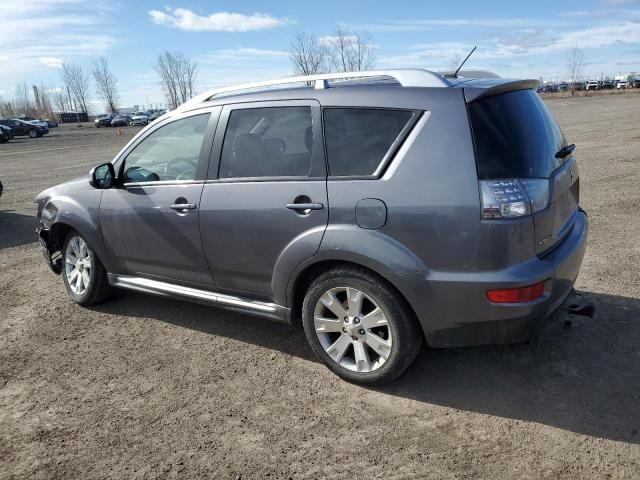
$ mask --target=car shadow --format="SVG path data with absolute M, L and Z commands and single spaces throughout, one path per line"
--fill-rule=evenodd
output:
M 603 294 L 588 294 L 596 301 L 596 316 L 592 319 L 577 319 L 569 330 L 559 324 L 551 326 L 537 341 L 527 344 L 450 349 L 423 349 L 416 361 L 402 377 L 393 384 L 371 389 L 384 394 L 471 412 L 543 424 L 590 436 L 637 444 L 640 438 L 640 300 Z M 98 306 L 97 310 L 113 314 L 147 317 L 213 335 L 226 337 L 293 355 L 309 360 L 315 360 L 301 329 L 217 309 L 163 298 L 155 298 L 129 292 L 120 292 L 112 302 Z
M 0 209 L 0 249 L 19 246 L 35 242 L 37 238 L 35 231 L 37 225 L 37 221 L 33 215 L 26 215 L 17 213 L 14 211 L 4 211 Z

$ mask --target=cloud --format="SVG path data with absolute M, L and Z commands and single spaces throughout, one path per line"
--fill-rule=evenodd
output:
M 40 57 L 38 60 L 43 64 L 49 67 L 56 68 L 61 68 L 64 61 L 62 58 L 52 57 Z
M 361 30 L 376 32 L 392 32 L 415 31 L 458 28 L 461 29 L 469 29 L 473 28 L 482 29 L 486 29 L 507 28 L 505 29 L 540 27 L 546 26 L 560 28 L 572 25 L 570 21 L 565 19 L 523 18 L 479 17 L 470 17 L 466 18 L 453 18 L 402 20 L 381 20 L 377 22 L 368 24 L 350 25 L 350 29 Z
M 331 35 L 326 35 L 328 36 L 323 36 L 319 38 L 320 43 L 326 46 L 332 46 L 338 43 L 339 38 L 340 37 Z M 343 38 L 346 42 L 356 42 L 358 38 L 354 35 L 347 35 L 343 36 Z
M 269 60 L 289 57 L 289 52 L 285 51 L 253 48 L 235 47 L 236 48 L 223 49 L 214 51 L 202 57 L 201 62 L 216 62 L 225 61 L 242 62 L 254 60 Z
M 44 2 L 2 2 L 2 27 L 0 31 L 0 44 L 2 48 L 3 63 L 11 67 L 0 69 L 0 86 L 5 87 L 28 80 L 29 82 L 38 81 L 45 69 L 57 68 L 65 61 L 78 61 L 107 53 L 114 44 L 114 36 L 109 33 L 108 16 L 104 15 L 105 8 L 85 0 L 48 0 Z
M 495 52 L 496 56 L 509 56 L 527 54 L 541 54 L 557 52 L 570 49 L 575 46 L 584 49 L 606 47 L 616 45 L 637 45 L 640 41 L 640 23 L 632 22 L 617 23 L 586 28 L 581 30 L 565 31 L 555 35 L 547 31 L 530 32 L 527 36 L 502 38 L 498 40 Z
M 179 8 L 172 9 L 167 7 L 166 12 L 155 10 L 149 11 L 150 19 L 155 24 L 177 28 L 184 31 L 197 32 L 207 31 L 212 32 L 243 32 L 270 29 L 284 25 L 291 22 L 286 18 L 277 18 L 267 14 L 261 13 L 255 13 L 248 15 L 230 12 L 223 12 L 213 13 L 205 16 L 199 15 L 187 9 Z

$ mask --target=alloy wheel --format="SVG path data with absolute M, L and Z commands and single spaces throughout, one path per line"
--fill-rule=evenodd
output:
M 320 343 L 331 359 L 346 369 L 361 373 L 373 372 L 379 369 L 389 357 L 392 347 L 392 333 L 385 313 L 372 297 L 357 289 L 349 287 L 335 287 L 325 292 L 316 303 L 314 311 L 314 322 L 315 332 Z
M 92 268 L 90 251 L 85 241 L 80 236 L 73 236 L 68 242 L 65 254 L 65 273 L 69 287 L 76 295 L 82 295 L 86 292 L 90 285 L 91 277 L 91 268 Z

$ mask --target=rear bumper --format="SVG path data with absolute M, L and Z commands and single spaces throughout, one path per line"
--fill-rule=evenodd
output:
M 418 278 L 409 279 L 405 276 L 404 282 L 410 282 L 405 291 L 414 292 L 407 295 L 424 329 L 429 345 L 435 347 L 446 347 L 523 342 L 533 337 L 553 319 L 571 293 L 585 253 L 588 234 L 588 219 L 584 212 L 580 211 L 571 232 L 558 247 L 541 258 L 536 257 L 528 261 L 501 271 L 491 272 L 431 272 L 420 275 L 421 288 L 417 285 Z M 530 285 L 541 281 L 545 281 L 545 295 L 531 302 L 515 304 L 493 304 L 486 297 L 486 290 L 491 289 L 512 288 Z

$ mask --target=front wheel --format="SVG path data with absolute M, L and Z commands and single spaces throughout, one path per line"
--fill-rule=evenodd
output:
M 30 138 L 34 138 L 38 137 L 38 133 L 35 129 L 31 129 L 28 131 L 28 135 Z
M 88 305 L 98 303 L 106 299 L 110 295 L 111 291 L 107 278 L 106 271 L 95 253 L 90 247 L 82 236 L 75 232 L 70 232 L 66 237 L 63 248 L 63 260 L 64 268 L 62 274 L 65 287 L 72 300 L 81 305 Z
M 303 302 L 302 316 L 305 333 L 311 347 L 317 356 L 337 375 L 351 382 L 371 385 L 387 383 L 399 377 L 413 361 L 419 352 L 423 337 L 413 313 L 405 301 L 393 287 L 366 270 L 356 267 L 340 267 L 326 272 L 312 283 Z

